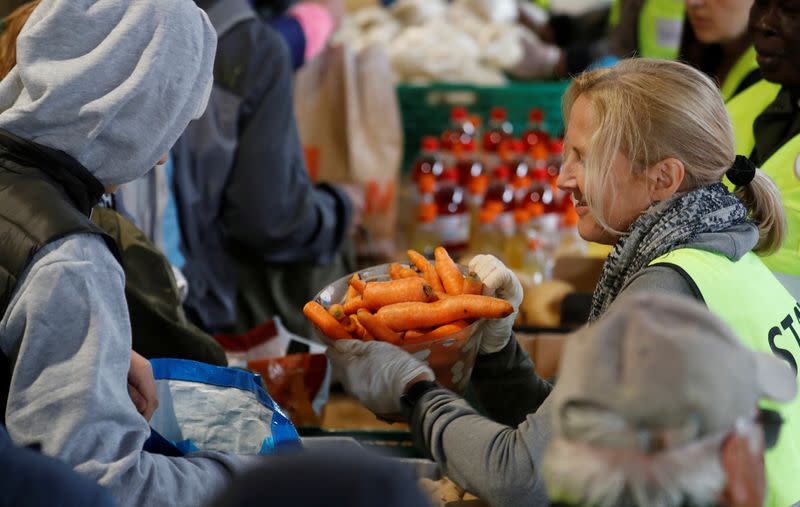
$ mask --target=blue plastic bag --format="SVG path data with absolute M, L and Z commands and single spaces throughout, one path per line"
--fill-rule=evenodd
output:
M 219 367 L 193 361 L 174 359 L 155 359 L 151 361 L 158 390 L 159 405 L 150 422 L 151 427 L 186 453 L 201 450 L 213 450 L 245 455 L 267 455 L 275 452 L 300 447 L 299 435 L 291 421 L 263 388 L 260 376 L 243 370 Z

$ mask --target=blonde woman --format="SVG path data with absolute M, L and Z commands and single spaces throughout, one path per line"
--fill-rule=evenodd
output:
M 564 98 L 564 115 L 567 120 L 564 169 L 557 184 L 572 195 L 579 218 L 578 229 L 583 239 L 614 245 L 594 294 L 590 319 L 595 320 L 627 296 L 639 292 L 671 292 L 698 299 L 734 329 L 749 348 L 773 354 L 787 362 L 796 372 L 800 353 L 800 306 L 758 258 L 779 249 L 787 230 L 779 192 L 772 181 L 744 157 L 736 157 L 731 123 L 715 84 L 702 73 L 678 62 L 630 59 L 610 69 L 588 73 L 576 79 Z M 800 400 L 778 408 L 787 422 L 786 431 L 775 449 L 767 453 L 768 500 L 777 505 L 790 505 L 800 501 L 800 484 L 792 478 L 800 468 Z M 721 181 L 725 175 L 736 187 L 732 194 Z
M 682 63 L 636 59 L 577 77 L 565 96 L 564 115 L 567 121 L 565 169 L 558 183 L 574 197 L 580 217 L 579 230 L 584 239 L 615 245 L 594 297 L 593 320 L 637 293 L 670 293 L 701 301 L 739 334 L 748 347 L 774 354 L 795 368 L 800 357 L 800 308 L 757 257 L 779 247 L 786 228 L 777 190 L 766 176 L 742 158 L 735 158 L 731 125 L 717 87 L 706 75 Z M 542 500 L 541 457 L 550 435 L 550 386 L 535 375 L 532 362 L 513 338 L 510 321 L 486 326 L 471 382 L 487 417 L 481 416 L 462 399 L 435 384 L 430 369 L 409 355 L 387 343 L 340 341 L 329 352 L 337 379 L 366 405 L 378 413 L 401 410 L 408 418 L 416 443 L 437 461 L 447 475 L 493 505 L 539 505 Z M 800 468 L 800 409 L 796 401 L 778 408 L 786 422 L 781 438 L 766 457 L 768 500 L 773 505 L 790 505 L 800 501 L 800 483 L 794 476 Z M 469 267 L 484 279 L 488 292 L 504 297 L 517 307 L 521 298 L 519 283 L 505 266 L 491 256 L 477 256 Z M 732 195 L 721 182 L 723 175 L 739 185 Z M 708 368 L 725 368 L 713 359 L 709 358 Z M 680 371 L 664 382 L 681 382 Z

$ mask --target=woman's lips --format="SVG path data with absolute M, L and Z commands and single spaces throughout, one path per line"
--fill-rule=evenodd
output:
M 589 213 L 588 203 L 581 199 L 579 199 L 573 195 L 572 198 L 575 210 L 577 214 L 581 217 Z

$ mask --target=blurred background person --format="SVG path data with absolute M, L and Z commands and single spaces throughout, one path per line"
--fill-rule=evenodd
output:
M 800 20 L 796 13 L 800 7 L 795 0 L 760 0 L 754 2 L 750 12 L 749 29 L 757 55 L 757 60 L 763 79 L 734 98 L 727 105 L 733 124 L 737 153 L 747 157 L 776 183 L 788 221 L 787 237 L 781 249 L 763 260 L 796 299 L 800 299 L 800 104 Z
M 196 0 L 197 5 L 206 10 L 219 36 L 210 106 L 200 119 L 191 123 L 174 148 L 176 199 L 183 239 L 184 271 L 190 287 L 185 305 L 195 322 L 211 333 L 244 332 L 274 316 L 280 316 L 291 331 L 306 334 L 309 326 L 299 310 L 317 289 L 354 269 L 344 246 L 352 228 L 357 224 L 363 195 L 353 189 L 325 184 L 313 185 L 308 176 L 294 118 L 292 91 L 293 66 L 288 48 L 280 35 L 266 24 L 248 2 L 235 0 Z
M 687 21 L 684 27 L 680 56 L 681 60 L 692 65 L 710 76 L 719 84 L 723 98 L 726 102 L 740 92 L 759 81 L 761 77 L 756 60 L 756 53 L 748 27 L 749 13 L 754 0 L 687 0 Z
M 781 419 L 777 413 L 763 407 L 772 402 L 787 402 L 797 395 L 795 376 L 786 363 L 771 355 L 747 350 L 730 328 L 696 302 L 670 295 L 640 294 L 608 313 L 602 320 L 571 337 L 566 343 L 561 366 L 562 374 L 553 395 L 553 439 L 545 455 L 543 473 L 554 505 L 606 507 L 619 506 L 657 507 L 711 506 L 760 507 L 765 505 L 764 452 L 778 442 Z M 792 481 L 796 470 L 786 472 L 783 479 Z M 787 505 L 774 499 L 768 505 Z M 709 361 L 719 366 L 709 369 Z

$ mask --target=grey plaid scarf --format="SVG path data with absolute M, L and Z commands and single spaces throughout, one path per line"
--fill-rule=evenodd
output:
M 594 292 L 589 322 L 595 321 L 604 313 L 630 279 L 653 260 L 692 241 L 698 234 L 722 231 L 747 221 L 747 210 L 743 203 L 720 183 L 710 185 L 676 195 L 669 199 L 655 203 L 638 217 L 626 233 L 615 245 L 604 265 L 600 280 Z

